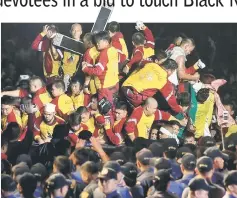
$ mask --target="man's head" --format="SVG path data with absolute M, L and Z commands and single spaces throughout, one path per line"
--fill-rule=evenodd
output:
M 86 33 L 83 38 L 83 42 L 86 49 L 88 49 L 94 46 L 93 41 L 93 34 L 91 33 Z
M 75 132 L 79 130 L 81 126 L 81 117 L 79 113 L 75 112 L 74 112 L 70 114 L 68 119 L 68 123 L 69 123 L 71 129 Z
M 54 161 L 53 166 L 53 173 L 60 173 L 64 175 L 70 174 L 71 172 L 72 166 L 71 161 L 67 158 L 69 157 L 63 156 L 57 156 Z
M 122 119 L 127 117 L 127 104 L 124 102 L 121 101 L 117 103 L 115 109 L 115 120 L 118 121 Z
M 35 76 L 31 78 L 30 81 L 30 89 L 31 93 L 35 93 L 41 88 L 44 86 L 44 83 L 40 77 L 36 76 Z
M 206 150 L 205 150 L 204 154 L 209 157 L 213 160 L 213 165 L 215 169 L 223 169 L 224 167 L 224 160 L 228 160 L 228 155 L 221 152 L 219 148 L 215 147 L 211 147 L 209 148 Z
M 210 92 L 211 91 L 207 88 L 203 88 L 201 89 L 197 92 L 197 96 L 196 99 L 197 97 L 197 102 L 201 104 L 205 103 L 205 101 L 209 98 Z
M 192 154 L 188 153 L 184 155 L 181 160 L 181 166 L 180 164 L 181 170 L 184 174 L 185 171 L 190 172 L 194 172 L 196 165 L 196 157 Z
M 80 94 L 80 93 L 82 89 L 82 83 L 79 78 L 75 77 L 73 78 L 72 79 L 70 85 L 72 93 L 72 94 L 76 95 Z
M 14 102 L 12 98 L 8 96 L 3 96 L 1 99 L 1 107 L 2 115 L 4 116 L 8 116 L 13 110 L 14 106 Z
M 213 166 L 213 161 L 210 157 L 204 156 L 202 157 L 197 160 L 196 173 L 205 179 L 211 179 L 213 175 L 214 171 Z
M 73 38 L 74 39 L 78 41 L 79 41 L 82 33 L 82 26 L 80 24 L 76 23 L 71 26 L 71 30 L 70 31 Z
M 178 134 L 181 127 L 182 127 L 179 122 L 175 120 L 171 120 L 170 123 L 171 127 L 172 125 L 173 131 L 176 135 Z
M 92 95 L 91 99 L 91 103 L 90 108 L 95 111 L 99 110 L 98 109 L 98 94 L 93 94 L 95 95 Z
M 166 192 L 170 181 L 172 180 L 171 173 L 170 175 L 171 171 L 169 170 L 162 169 L 156 172 L 158 173 L 155 174 L 153 182 L 154 182 L 154 186 L 156 190 L 157 191 Z
M 79 149 L 76 149 L 73 153 L 72 157 L 72 161 L 75 167 L 76 166 L 82 166 L 85 162 L 90 161 L 92 161 L 96 163 L 100 160 L 97 154 L 94 150 L 87 148 L 83 148 Z
M 166 73 L 167 71 L 168 76 L 172 75 L 172 74 L 178 67 L 178 66 L 176 62 L 177 61 L 175 61 L 171 59 L 169 59 L 165 60 L 162 64 L 159 65 L 164 69 L 165 69 Z
M 138 32 L 136 33 L 134 33 L 132 37 L 132 42 L 135 47 L 138 46 L 143 46 L 145 43 L 145 37 L 142 33 Z
M 99 179 L 99 186 L 103 193 L 106 194 L 106 195 L 111 193 L 116 190 L 118 182 L 117 179 L 117 173 L 114 169 L 103 167 L 102 171 L 100 172 L 98 177 Z
M 164 63 L 166 59 L 167 61 L 167 55 L 165 51 L 161 50 L 156 50 L 155 53 L 155 59 L 156 57 L 155 62 L 156 63 L 159 65 L 163 63 L 163 61 Z
M 120 24 L 117 22 L 116 21 L 112 21 L 109 25 L 108 29 L 110 37 L 114 36 L 116 33 L 120 31 Z
M 226 110 L 226 112 L 227 110 L 230 116 L 234 116 L 235 112 L 234 110 L 234 106 L 231 102 L 227 102 L 225 104 L 224 102 L 224 107 Z
M 228 192 L 232 194 L 237 195 L 237 171 L 230 171 L 226 176 L 224 179 L 224 184 Z
M 121 170 L 121 167 L 119 163 L 115 161 L 109 161 L 105 163 L 103 167 L 104 168 L 106 168 L 114 170 L 117 174 L 117 179 L 118 183 L 121 183 L 123 179 L 123 175 L 124 176 Z
M 17 187 L 19 191 L 23 196 L 24 197 L 33 197 L 34 192 L 37 186 L 37 180 L 35 176 L 33 174 L 29 173 L 25 173 L 20 177 Z
M 177 149 L 176 157 L 176 161 L 180 164 L 181 164 L 182 158 L 184 155 L 188 154 L 192 154 L 192 150 L 188 147 L 187 146 L 183 146 Z
M 65 85 L 63 81 L 61 80 L 56 80 L 52 85 L 52 89 L 51 91 L 53 96 L 56 97 L 60 96 L 61 95 L 65 92 Z
M 159 139 L 165 139 L 170 137 L 173 132 L 173 129 L 171 125 L 165 124 L 167 125 L 163 125 L 159 130 Z
M 178 103 L 182 108 L 184 112 L 187 110 L 190 104 L 190 100 L 191 96 L 189 92 L 181 92 L 183 93 L 179 93 L 177 96 L 177 99 Z
M 10 122 L 7 126 L 5 131 L 3 132 L 2 137 L 2 138 L 6 138 L 8 142 L 9 141 L 18 141 L 19 137 L 20 136 L 22 131 L 21 128 L 18 123 L 14 122 Z
M 207 183 L 205 179 L 201 178 L 193 178 L 189 183 L 190 192 L 188 192 L 192 195 L 189 197 L 202 198 L 206 198 L 210 197 L 208 195 L 209 191 L 211 188 L 208 183 Z
M 97 49 L 100 50 L 100 51 L 109 47 L 111 42 L 111 39 L 108 32 L 104 31 L 102 31 L 94 35 L 94 39 Z
M 48 28 L 47 34 L 46 35 L 48 39 L 52 39 L 53 38 L 53 34 L 54 35 L 58 32 L 58 28 L 54 25 L 50 25 Z
M 184 140 L 184 144 L 191 144 L 196 145 L 196 142 L 194 134 L 190 132 L 189 132 L 185 135 Z
M 182 39 L 182 41 L 180 47 L 184 50 L 186 55 L 192 54 L 190 53 L 194 50 L 195 46 L 195 43 L 193 39 L 189 38 L 186 38 Z
M 6 174 L 2 174 L 1 177 L 1 195 L 4 197 L 6 197 L 14 194 L 16 190 L 17 185 L 15 181 L 12 178 L 12 177 Z
M 31 167 L 31 168 L 30 172 L 36 177 L 37 181 L 42 183 L 42 181 L 43 183 L 48 174 L 47 171 L 46 167 L 42 164 L 41 163 L 37 163 L 35 164 Z
M 158 103 L 154 98 L 150 97 L 148 98 L 147 98 L 143 107 L 144 111 L 146 115 L 146 116 L 150 116 L 154 115 L 154 114 L 156 111 L 158 107 Z
M 98 172 L 98 167 L 96 163 L 91 161 L 87 161 L 87 162 L 83 164 L 80 168 L 80 171 L 82 179 L 84 183 L 89 184 L 92 180 L 96 179 Z
M 46 180 L 46 184 L 45 185 L 48 193 L 50 197 L 65 197 L 68 191 L 70 184 L 71 186 L 71 181 L 67 180 L 64 175 L 63 175 L 59 173 L 55 173 L 57 174 L 53 174 Z
M 138 169 L 141 169 L 143 167 L 149 166 L 150 162 L 150 161 L 153 157 L 153 155 L 151 151 L 147 149 L 143 148 L 145 149 L 143 149 L 136 153 L 137 165 Z
M 82 106 L 77 109 L 77 113 L 81 116 L 81 120 L 84 124 L 85 123 L 90 119 L 90 113 L 86 107 L 84 106 Z
M 128 187 L 132 187 L 136 185 L 138 171 L 136 165 L 134 163 L 128 162 L 126 163 L 122 166 L 121 165 L 122 172 L 124 176 L 124 180 L 126 184 Z
M 53 122 L 56 114 L 55 108 L 57 107 L 55 105 L 51 103 L 47 103 L 46 105 L 45 103 L 44 110 L 44 114 L 43 112 L 44 119 L 46 123 L 50 123 Z
M 156 173 L 160 170 L 164 169 L 168 170 L 169 168 L 171 171 L 171 164 L 168 159 L 167 159 L 163 157 L 159 158 L 158 158 L 154 160 L 155 173 Z

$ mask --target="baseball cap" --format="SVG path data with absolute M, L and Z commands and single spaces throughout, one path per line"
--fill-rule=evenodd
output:
M 207 149 L 206 149 L 204 153 L 204 155 L 205 155 L 213 159 L 213 161 L 216 157 L 220 157 L 224 160 L 228 160 L 228 155 L 223 153 L 224 152 L 221 152 L 219 148 L 215 147 L 211 147 Z
M 235 170 L 231 171 L 230 171 L 224 179 L 224 183 L 226 187 L 230 185 L 237 185 L 237 171 Z
M 19 181 L 19 177 L 26 172 L 30 172 L 30 170 L 26 163 L 24 162 L 22 162 L 18 164 L 14 166 L 13 165 L 12 171 L 16 178 L 16 181 Z
M 163 150 L 163 145 L 161 143 L 157 142 L 153 142 L 148 148 L 152 153 L 154 157 L 162 157 L 163 156 L 164 148 Z
M 216 141 L 214 140 L 215 139 L 209 136 L 204 136 L 200 138 L 199 143 L 198 141 L 199 146 L 211 147 L 216 145 Z
M 154 181 L 159 181 L 161 183 L 167 183 L 173 179 L 171 175 L 171 171 L 169 170 L 162 169 L 162 170 L 157 171 L 156 175 L 155 173 Z
M 200 173 L 206 173 L 213 169 L 213 161 L 210 157 L 204 156 L 200 158 L 197 160 L 197 169 L 198 169 Z
M 207 182 L 205 179 L 201 178 L 194 178 L 189 182 L 189 186 L 188 184 L 189 188 L 193 191 L 202 190 L 208 191 L 212 188 L 211 187 Z
M 14 192 L 16 190 L 16 186 L 17 186 L 15 181 L 14 181 L 12 177 L 6 174 L 2 174 L 1 177 L 1 189 L 4 191 L 10 192 Z
M 192 154 L 188 153 L 184 155 L 181 160 L 181 164 L 183 165 L 186 170 L 193 171 L 195 169 L 196 165 L 196 157 Z
M 28 166 L 29 167 L 33 166 L 32 165 L 32 160 L 30 155 L 24 154 L 22 154 L 18 156 L 16 162 L 16 164 L 19 164 L 21 162 L 25 162 Z
M 117 172 L 113 169 L 105 167 L 103 167 L 102 171 L 99 173 L 98 178 L 101 179 L 108 180 L 113 179 L 117 180 Z
M 181 147 L 177 150 L 176 157 L 178 159 L 182 158 L 185 154 L 190 153 L 192 153 L 191 149 L 188 147 Z
M 106 168 L 112 169 L 113 170 L 117 173 L 121 172 L 121 167 L 119 163 L 115 161 L 109 161 L 105 163 L 103 167 Z
M 164 149 L 166 152 L 169 151 L 176 151 L 178 147 L 176 140 L 173 138 L 165 138 L 167 139 L 162 139 L 164 143 L 163 146 L 164 144 Z
M 46 167 L 42 164 L 40 163 L 36 163 L 38 164 L 34 164 L 31 168 L 30 172 L 34 175 L 36 176 L 36 177 L 39 181 L 43 181 L 46 177 L 47 175 L 47 171 Z
M 29 173 L 25 173 L 19 177 L 19 183 L 18 181 L 19 185 L 23 188 L 24 191 L 24 189 L 31 190 L 33 192 L 34 192 L 37 186 L 37 180 L 35 176 L 33 174 Z
M 122 166 L 121 165 L 121 170 L 125 177 L 131 180 L 136 181 L 137 176 L 138 172 L 137 167 L 135 166 L 136 165 L 130 162 L 128 162 L 126 163 Z
M 171 163 L 168 161 L 170 160 L 168 160 L 163 157 L 159 158 L 154 161 L 154 167 L 158 170 L 167 169 L 171 169 L 172 167 L 171 168 Z
M 110 156 L 110 160 L 112 161 L 116 161 L 117 162 L 121 165 L 124 165 L 126 161 L 126 159 L 123 153 L 121 152 L 113 152 Z
M 138 161 L 142 163 L 144 165 L 149 165 L 150 161 L 153 157 L 153 155 L 151 151 L 145 148 L 136 153 L 136 157 Z
M 54 190 L 59 189 L 63 187 L 68 185 L 69 186 L 70 186 L 72 182 L 69 180 L 65 178 L 65 176 L 60 173 L 57 173 L 52 175 L 47 179 L 46 183 L 46 187 L 49 189 L 53 189 Z

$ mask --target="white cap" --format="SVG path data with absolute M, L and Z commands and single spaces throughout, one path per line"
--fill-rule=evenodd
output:
M 51 103 L 47 103 L 46 105 L 45 103 L 44 110 L 45 111 L 50 113 L 54 113 L 55 111 L 56 105 L 55 105 Z

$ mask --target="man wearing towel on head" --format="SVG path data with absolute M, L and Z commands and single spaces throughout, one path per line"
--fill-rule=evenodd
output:
M 42 144 L 50 141 L 55 126 L 59 124 L 63 124 L 64 122 L 64 120 L 56 115 L 55 107 L 57 107 L 53 104 L 49 103 L 45 105 L 44 108 L 43 116 L 40 117 L 36 119 L 36 123 L 35 121 L 33 132 L 35 142 L 36 141 L 40 144 Z

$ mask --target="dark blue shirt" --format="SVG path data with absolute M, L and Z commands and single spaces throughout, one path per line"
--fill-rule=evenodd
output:
M 223 173 L 222 173 L 217 170 L 215 170 L 212 177 L 212 183 L 214 183 L 220 185 L 222 187 L 224 187 L 224 182 L 223 184 L 224 178 L 224 177 Z
M 171 163 L 172 173 L 173 174 L 171 174 L 174 179 L 176 180 L 181 178 L 182 177 L 182 173 L 180 167 L 180 165 L 174 160 L 169 159 L 170 163 Z
M 128 188 L 123 186 L 119 186 L 118 184 L 117 188 L 117 192 L 121 195 L 121 197 L 129 198 L 133 198 L 132 197 Z
M 73 172 L 71 173 L 72 179 L 76 180 L 76 182 L 80 183 L 84 183 L 82 180 L 80 172 Z
M 188 185 L 190 180 L 194 178 L 195 176 L 195 174 L 186 174 L 188 175 L 184 175 L 180 180 L 177 180 L 178 183 L 185 183 L 183 184 Z
M 113 192 L 107 195 L 106 194 L 106 198 L 122 198 L 120 195 L 120 193 L 119 195 L 117 191 L 113 191 Z
M 21 198 L 21 196 L 19 192 L 17 191 L 15 192 L 11 195 L 4 197 L 7 198 Z
M 224 194 L 226 195 L 222 198 L 237 198 L 236 196 L 229 194 Z
M 43 188 L 41 186 L 37 186 L 36 190 L 35 188 L 34 197 L 37 198 L 41 198 L 43 193 Z
M 183 183 L 179 183 L 175 181 L 170 181 L 167 191 L 171 193 L 171 194 L 175 194 L 176 195 L 180 198 L 182 197 L 182 194 L 184 190 L 187 186 Z
M 130 188 L 131 194 L 132 192 L 132 197 L 135 198 L 144 198 L 145 196 L 144 195 L 144 191 L 142 187 L 143 186 L 137 185 L 135 186 Z

